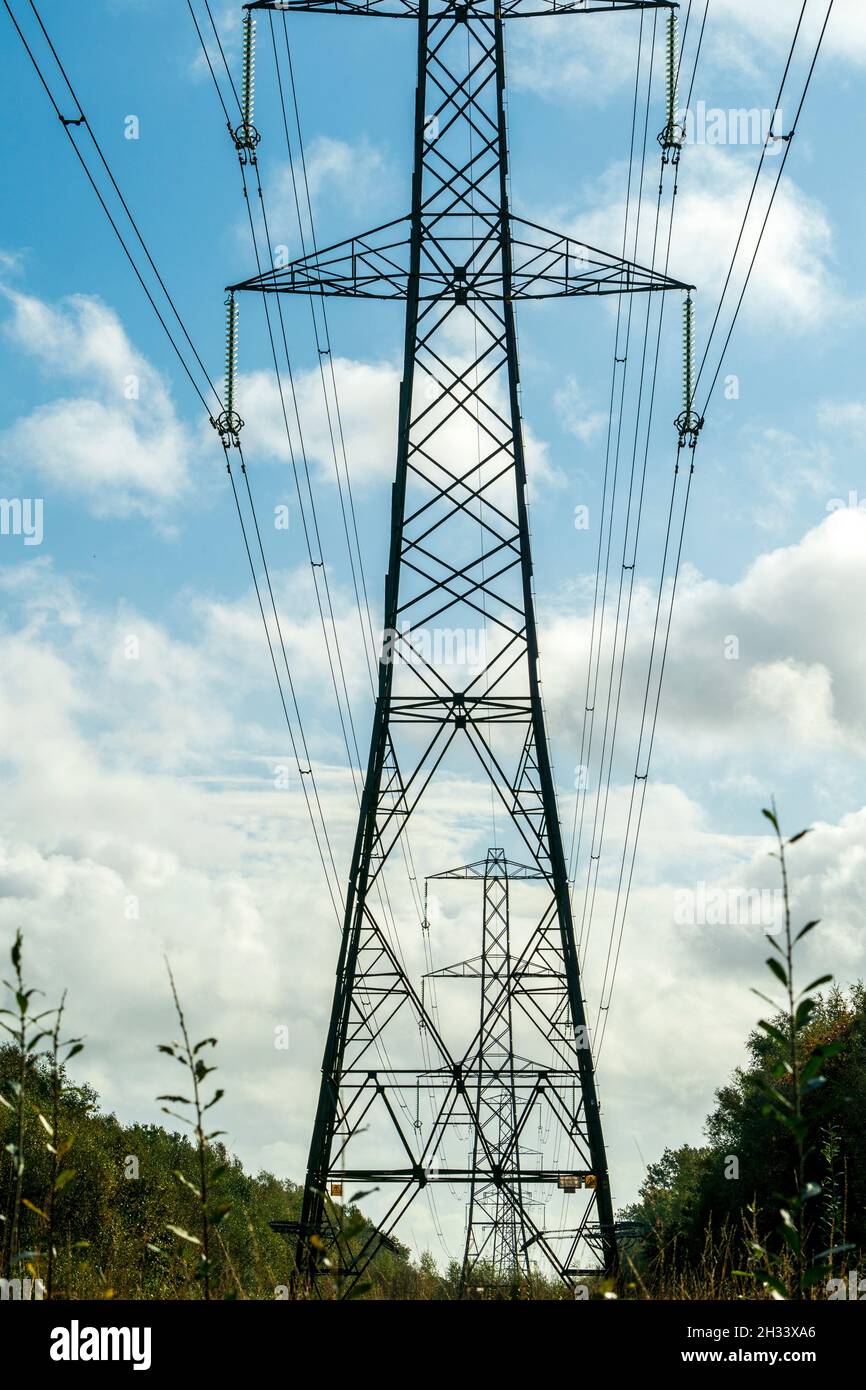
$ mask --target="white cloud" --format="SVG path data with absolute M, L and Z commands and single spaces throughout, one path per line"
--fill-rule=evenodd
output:
M 297 778 L 278 792 L 271 777 L 284 735 L 263 728 L 246 713 L 245 695 L 268 693 L 267 663 L 253 661 L 252 605 L 214 611 L 183 643 L 139 615 L 94 610 L 40 561 L 6 586 L 7 610 L 20 616 L 3 634 L 9 678 L 0 691 L 5 767 L 0 826 L 0 935 L 24 927 L 28 976 L 51 997 L 68 985 L 70 1029 L 88 1034 L 75 1074 L 92 1082 L 123 1118 L 160 1121 L 155 1096 L 166 1088 L 154 1044 L 174 1035 L 162 955 L 169 954 L 192 1026 L 217 1035 L 229 1144 L 252 1166 L 268 1165 L 297 1180 L 303 1169 L 338 940 Z M 669 1143 L 697 1137 L 714 1089 L 741 1058 L 743 1039 L 757 1012 L 747 986 L 760 980 L 763 938 L 747 925 L 679 927 L 672 916 L 673 893 L 696 882 L 747 889 L 773 886 L 762 823 L 736 834 L 719 832 L 711 814 L 673 785 L 650 786 L 639 866 L 600 1073 L 618 1198 L 625 1201 L 640 1179 L 632 1134 L 649 1157 Z M 859 913 L 866 870 L 866 810 L 817 827 L 792 858 L 795 913 L 826 919 L 803 956 L 850 979 L 863 971 Z M 446 774 L 434 784 L 414 834 L 420 872 L 464 862 L 489 813 L 486 789 Z M 316 757 L 319 785 L 341 871 L 350 851 L 356 808 L 345 769 Z M 432 929 L 436 963 L 463 958 L 478 926 L 472 903 L 453 904 L 441 890 L 442 912 Z M 588 998 L 597 1000 L 613 894 L 602 881 L 588 975 Z M 401 873 L 392 890 L 410 970 L 424 970 L 420 933 L 403 906 L 408 892 Z M 140 660 L 126 662 L 121 643 L 131 627 L 143 637 Z M 431 1237 L 423 1211 L 410 1222 L 422 1247 Z M 274 1049 L 274 1028 L 289 1024 L 290 1052 Z M 440 1001 L 450 1023 L 470 1004 Z M 613 817 L 619 827 L 626 803 L 618 790 Z M 783 563 L 778 555 L 765 558 L 771 572 Z M 448 1233 L 459 1242 L 460 1212 Z M 304 606 L 286 598 L 284 612 Z
M 565 428 L 585 445 L 593 444 L 602 434 L 608 422 L 608 415 L 602 411 L 594 409 L 587 392 L 574 377 L 569 377 L 563 387 L 556 391 L 554 398 L 554 407 Z
M 306 154 L 306 165 L 310 194 L 314 202 L 326 195 L 336 196 L 353 208 L 363 206 L 381 194 L 383 181 L 387 176 L 387 166 L 383 155 L 365 136 L 354 142 L 321 135 L 311 141 Z
M 582 101 L 601 105 L 626 84 L 634 85 L 634 69 L 638 56 L 639 27 L 633 14 L 609 14 L 602 17 L 566 15 L 547 19 L 526 19 L 508 26 L 509 81 L 516 89 L 532 91 L 546 100 Z
M 754 323 L 778 325 L 801 332 L 821 325 L 840 313 L 841 300 L 833 275 L 833 233 L 826 210 L 799 188 L 786 171 L 779 189 L 743 305 L 742 317 Z M 680 179 L 669 271 L 674 278 L 698 286 L 698 342 L 708 329 L 740 235 L 757 160 L 745 165 L 734 152 L 718 147 L 699 144 L 688 149 L 688 176 Z M 545 220 L 591 245 L 611 249 L 622 247 L 626 180 L 622 167 L 613 165 L 600 180 L 581 211 L 564 226 L 549 213 Z M 775 178 L 774 164 L 768 167 L 752 206 L 728 295 L 729 312 L 733 312 L 758 239 Z M 651 263 L 655 216 L 654 199 L 648 195 L 641 213 L 640 233 L 635 254 L 633 231 L 636 207 L 631 210 L 627 256 L 647 266 Z
M 339 396 L 340 412 L 352 479 L 364 484 L 393 480 L 396 454 L 397 397 L 399 385 L 399 371 L 385 362 L 358 362 L 337 356 L 333 362 Z M 287 458 L 286 430 L 280 393 L 272 372 L 259 371 L 241 376 L 237 392 L 246 423 L 246 436 L 251 448 L 262 450 L 273 458 Z M 316 463 L 322 478 L 334 481 L 333 446 L 320 370 L 316 367 L 294 373 L 295 396 L 307 456 Z M 300 449 L 293 395 L 285 384 L 285 401 L 294 447 Z M 332 406 L 331 422 L 336 436 L 337 430 Z
M 227 85 L 220 48 L 220 43 L 232 74 L 238 73 L 241 48 L 241 9 L 229 0 L 221 8 L 211 5 L 219 40 L 219 44 L 209 21 L 205 16 L 200 17 L 199 26 L 207 57 L 200 41 L 196 35 L 194 55 L 190 65 L 190 71 L 196 78 L 211 81 L 209 61 L 223 90 Z
M 853 431 L 860 435 L 866 426 L 866 404 L 860 401 L 838 401 L 826 400 L 819 403 L 817 412 L 819 424 L 828 431 Z
M 352 142 L 319 134 L 305 148 L 306 173 L 319 244 L 331 244 L 334 236 L 323 238 L 318 219 L 323 207 L 328 204 L 328 224 L 335 224 L 334 207 L 339 208 L 340 216 L 352 224 L 345 229 L 356 235 L 366 230 L 362 219 L 382 220 L 373 211 L 382 209 L 382 216 L 400 216 L 406 209 L 390 205 L 390 199 L 400 194 L 385 155 L 364 136 Z M 284 160 L 266 173 L 265 186 L 270 232 L 275 245 L 289 245 L 293 256 L 301 254 L 298 226 L 298 203 L 300 207 L 308 253 L 312 247 L 303 171 L 298 162 L 294 168 Z
M 2 331 L 13 348 L 28 355 L 52 382 L 68 381 L 85 394 L 59 397 L 16 421 L 0 438 L 0 454 L 8 470 L 20 475 L 31 472 L 54 489 L 82 496 L 94 514 L 101 517 L 140 514 L 162 523 L 190 485 L 190 462 L 197 452 L 176 412 L 168 390 L 160 375 L 132 345 L 116 313 L 96 299 L 75 294 L 55 305 L 7 289 L 3 292 L 13 311 Z
M 746 769 L 771 748 L 782 762 L 802 767 L 818 756 L 843 762 L 866 755 L 866 719 L 862 699 L 866 660 L 861 645 L 852 638 L 859 626 L 860 598 L 866 579 L 866 514 L 847 507 L 835 512 L 797 543 L 759 556 L 739 580 L 729 585 L 706 579 L 685 567 L 678 589 L 666 670 L 658 740 L 666 754 L 695 761 L 723 759 Z M 545 693 L 556 726 L 569 734 L 570 747 L 579 749 L 583 710 L 577 708 L 573 691 L 583 690 L 591 626 L 590 614 L 578 619 L 566 613 L 546 625 L 543 642 Z M 627 669 L 620 715 L 619 744 L 625 764 L 634 758 L 656 601 L 655 589 L 638 581 L 632 602 Z M 606 627 L 600 689 L 607 690 L 614 619 L 611 611 Z
M 748 497 L 740 500 L 737 515 L 748 515 L 763 529 L 768 531 L 779 530 L 788 524 L 795 507 L 804 497 L 817 504 L 817 510 L 823 512 L 832 495 L 832 460 L 828 449 L 821 444 L 811 445 L 783 430 L 775 428 L 767 428 L 756 431 L 745 431 L 742 461 L 752 482 Z
M 786 51 L 793 37 L 801 7 L 786 0 L 763 0 L 758 7 L 750 0 L 715 0 L 712 33 L 719 31 L 726 40 L 728 53 L 735 40 L 744 52 L 757 44 L 774 52 Z M 825 52 L 835 60 L 858 67 L 866 63 L 866 14 L 860 0 L 835 0 L 826 33 Z M 808 5 L 800 35 L 801 53 L 811 59 L 828 7 L 827 2 Z
M 756 800 L 754 821 L 736 834 L 719 834 L 708 811 L 669 786 L 656 784 L 649 787 L 641 850 L 599 1068 L 608 1147 L 619 1201 L 626 1202 L 643 1178 L 642 1156 L 648 1162 L 678 1143 L 702 1143 L 704 1117 L 712 1110 L 715 1091 L 743 1061 L 745 1038 L 766 1011 L 749 988 L 774 991 L 763 962 L 768 954 L 762 925 L 740 908 L 725 921 L 706 920 L 684 925 L 674 916 L 679 894 L 690 893 L 697 903 L 700 884 L 709 900 L 744 903 L 747 893 L 773 893 L 779 889 L 778 869 L 768 852 L 772 846 Z M 835 823 L 820 822 L 789 854 L 794 925 L 820 918 L 821 926 L 804 941 L 797 956 L 800 982 L 833 972 L 841 985 L 863 978 L 865 965 L 861 905 L 866 883 L 866 809 L 844 815 Z M 602 973 L 614 895 L 606 884 L 598 897 L 588 996 L 596 997 L 595 982 Z M 782 824 L 789 835 L 806 827 L 788 822 Z
M 598 106 L 633 91 L 641 21 L 633 14 L 577 17 L 569 14 L 554 20 L 527 20 L 509 27 L 509 80 L 516 88 L 531 91 L 544 100 Z M 767 106 L 775 95 L 800 12 L 800 5 L 784 0 L 712 0 L 704 36 L 698 83 L 698 96 L 718 88 L 720 80 L 735 74 L 748 80 L 754 94 L 748 105 Z M 866 13 L 860 0 L 835 0 L 822 51 L 823 59 L 859 69 L 866 61 Z M 800 33 L 795 68 L 798 79 L 803 76 L 815 49 L 828 4 L 818 0 L 808 7 Z M 685 71 L 690 73 L 700 25 L 694 20 L 686 34 Z M 658 23 L 657 52 L 660 93 L 664 26 Z M 644 20 L 644 55 L 649 52 L 649 26 Z
M 363 486 L 392 482 L 395 473 L 400 370 L 385 362 L 365 362 L 336 357 L 333 362 L 351 481 Z M 320 371 L 316 367 L 294 373 L 296 407 L 286 382 L 284 396 L 293 445 L 300 458 L 298 416 L 307 457 L 315 463 L 324 481 L 335 482 L 332 434 L 333 428 L 342 472 L 342 454 L 333 404 L 329 423 Z M 273 373 L 261 371 L 242 376 L 238 389 L 239 404 L 246 422 L 246 438 L 251 446 L 274 458 L 286 459 L 288 452 L 283 404 Z M 471 402 L 450 417 L 454 402 L 448 397 L 437 410 L 443 422 L 436 439 L 434 452 L 443 459 L 472 458 L 480 446 Z M 523 422 L 528 475 L 532 486 L 559 486 L 564 479 L 550 462 L 548 446 Z M 498 377 L 483 388 L 484 400 L 503 415 L 506 411 L 506 392 Z M 428 403 L 440 398 L 440 390 L 420 369 L 416 378 L 416 399 Z M 448 362 L 457 373 L 466 360 L 456 356 Z M 427 429 L 438 415 L 431 411 Z M 497 471 L 495 463 L 489 463 L 489 473 Z M 507 480 L 502 490 L 514 489 Z

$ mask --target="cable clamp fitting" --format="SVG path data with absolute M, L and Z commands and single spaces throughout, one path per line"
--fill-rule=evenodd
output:
M 240 448 L 240 432 L 244 425 L 244 421 L 236 411 L 224 410 L 218 417 L 211 417 L 210 422 L 219 435 L 224 448 L 228 451 L 231 447 Z
M 679 436 L 679 449 L 687 446 L 693 451 L 696 447 L 699 435 L 705 423 L 704 418 L 693 410 L 681 412 L 675 423 Z

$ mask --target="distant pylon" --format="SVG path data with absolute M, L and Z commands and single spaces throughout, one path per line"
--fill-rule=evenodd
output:
M 481 957 L 432 972 L 430 978 L 478 978 L 480 982 L 480 1019 L 473 1061 L 477 1126 L 474 1134 L 465 1249 L 461 1273 L 461 1290 L 473 1281 L 480 1267 L 498 1288 L 507 1288 L 530 1276 L 521 1176 L 521 1123 L 527 1094 L 528 1062 L 515 1060 L 512 1019 L 514 978 L 511 954 L 509 872 L 514 867 L 522 878 L 540 879 L 541 875 L 524 866 L 511 866 L 502 849 L 489 849 L 483 868 L 484 895 Z M 477 876 L 481 866 L 477 864 L 431 876 L 435 879 L 463 879 Z

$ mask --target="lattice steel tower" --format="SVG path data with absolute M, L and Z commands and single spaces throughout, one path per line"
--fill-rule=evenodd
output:
M 518 300 L 686 288 L 678 282 L 526 221 L 509 211 L 503 20 L 533 15 L 558 16 L 673 7 L 664 0 L 466 0 L 263 0 L 246 8 L 414 18 L 419 29 L 412 198 L 408 216 L 232 287 L 239 291 L 404 300 L 406 311 L 383 643 L 368 765 L 348 884 L 341 949 L 298 1233 L 299 1266 L 315 1274 L 322 1244 L 332 1244 L 349 1288 L 428 1183 L 501 1195 L 492 1210 L 509 1214 L 509 1241 L 542 1254 L 562 1280 L 573 1281 L 580 1239 L 588 1234 L 609 1270 L 617 1262 L 612 1202 L 574 934 L 568 881 L 540 692 L 514 307 Z M 480 769 L 499 809 L 494 841 L 538 881 L 531 923 L 511 945 L 511 968 L 490 988 L 489 1018 L 510 1011 L 509 1042 L 513 1065 L 505 1083 L 478 1035 L 461 1038 L 430 1000 L 405 927 L 390 928 L 375 890 L 410 821 L 423 821 L 425 794 L 446 760 L 458 777 Z M 335 1182 L 377 1187 L 390 1194 L 375 1230 L 349 1249 L 327 1190 Z M 553 1238 L 538 1221 L 528 1195 L 570 1185 L 585 1194 L 574 1228 Z M 522 1134 L 537 1123 L 547 1146 L 534 1163 L 518 1164 L 506 1131 Z M 509 1093 L 500 1148 L 480 1112 L 491 1086 Z M 453 649 L 460 635 L 480 630 L 483 640 L 473 662 Z M 450 1157 L 462 1135 L 469 1137 L 467 1158 Z
M 483 914 L 480 956 L 435 970 L 427 978 L 438 980 L 477 980 L 479 987 L 479 1024 L 470 1060 L 477 1126 L 472 1137 L 472 1171 L 468 1203 L 466 1238 L 460 1283 L 462 1291 L 482 1267 L 497 1289 L 513 1287 L 530 1275 L 528 1239 L 520 1167 L 526 1160 L 526 1139 L 521 1133 L 529 1090 L 538 1083 L 539 1076 L 531 1061 L 516 1056 L 514 1044 L 514 990 L 518 982 L 511 949 L 510 880 L 542 881 L 540 869 L 509 862 L 503 850 L 492 847 L 484 860 L 433 876 L 429 881 L 483 879 Z M 506 1170 L 512 1175 L 508 1185 L 495 1179 Z M 489 1163 L 493 1181 L 485 1171 Z

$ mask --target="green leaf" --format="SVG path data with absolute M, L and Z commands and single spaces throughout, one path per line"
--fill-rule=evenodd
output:
M 760 1019 L 758 1026 L 761 1029 L 765 1030 L 765 1033 L 769 1033 L 771 1038 L 776 1038 L 776 1042 L 781 1042 L 785 1048 L 788 1044 L 788 1038 L 772 1023 L 767 1023 L 767 1019 Z
M 160 1101 L 166 1101 L 170 1103 L 181 1103 L 189 1105 L 193 1104 L 192 1101 L 184 1097 L 177 1095 L 160 1095 L 155 1098 Z
M 824 1058 L 814 1052 L 806 1062 L 801 1073 L 801 1078 L 804 1083 L 819 1073 L 823 1065 Z
M 196 1044 L 193 1050 L 193 1054 L 194 1056 L 203 1048 L 208 1045 L 216 1046 L 218 1042 L 218 1039 L 214 1037 L 210 1037 L 202 1040 Z
M 800 931 L 794 939 L 794 944 L 819 925 L 821 919 L 816 919 L 807 923 Z
M 54 1185 L 55 1194 L 61 1191 L 76 1177 L 76 1170 L 67 1169 L 59 1173 Z
M 199 1201 L 201 1200 L 201 1191 L 189 1180 L 188 1180 L 180 1170 L 173 1170 L 173 1175 L 178 1182 L 183 1185 L 194 1194 Z
M 811 829 L 806 829 L 796 834 L 786 842 L 789 846 L 798 842 L 811 832 Z
M 780 981 L 786 988 L 788 985 L 788 977 L 786 971 L 779 961 L 771 957 L 766 960 L 766 964 L 770 970 Z
M 202 1241 L 197 1237 L 192 1235 L 182 1228 L 171 1224 L 167 1224 L 166 1229 L 176 1235 L 183 1240 L 194 1245 L 200 1245 Z
M 346 1299 L 353 1299 L 360 1298 L 369 1291 L 372 1286 L 371 1282 L 360 1282 L 353 1285 L 346 1295 Z
M 26 1198 L 22 1198 L 22 1205 L 35 1213 L 42 1219 L 47 1222 L 49 1218 L 47 1214 L 28 1199 Z
M 217 1103 L 223 1097 L 225 1093 L 224 1089 L 217 1089 L 213 1097 L 203 1108 L 204 1110 L 208 1110 Z
M 188 1117 L 180 1115 L 166 1107 L 161 1107 L 163 1112 L 164 1113 L 176 1119 L 187 1126 L 193 1127 L 193 1121 Z
M 789 1296 L 788 1290 L 782 1281 L 776 1277 L 766 1273 L 762 1273 L 759 1277 L 764 1287 L 770 1290 L 774 1298 L 778 1300 L 787 1300 Z
M 378 1187 L 359 1191 L 353 1194 L 349 1199 L 349 1203 L 353 1205 L 363 1200 L 367 1197 L 379 1191 Z
M 779 1009 L 779 1003 L 770 998 L 754 987 L 750 987 L 751 991 L 752 992 L 766 1003 L 770 1005 L 771 1008 L 775 1009 Z
M 799 992 L 804 995 L 809 993 L 814 989 L 833 980 L 833 974 L 827 974 L 815 980 Z
M 816 1005 L 814 998 L 809 997 L 802 1000 L 798 1005 L 795 1013 L 794 1024 L 795 1029 L 799 1030 L 807 1024 L 815 1011 Z
M 766 1089 L 769 1095 L 771 1095 L 775 1102 L 786 1110 L 793 1111 L 794 1107 L 792 1102 L 776 1088 L 768 1085 Z
M 838 1254 L 849 1252 L 856 1249 L 856 1245 L 849 1243 L 835 1245 L 818 1253 L 816 1259 L 828 1258 L 832 1258 Z
M 67 1063 L 70 1060 L 84 1049 L 84 1042 L 75 1042 L 71 1047 L 67 1055 L 66 1059 Z
M 773 825 L 774 829 L 779 830 L 778 820 L 774 812 L 765 808 L 762 811 L 762 815 Z
M 826 1085 L 826 1078 L 822 1075 L 811 1077 L 804 1083 L 803 1088 L 804 1093 L 810 1093 Z

